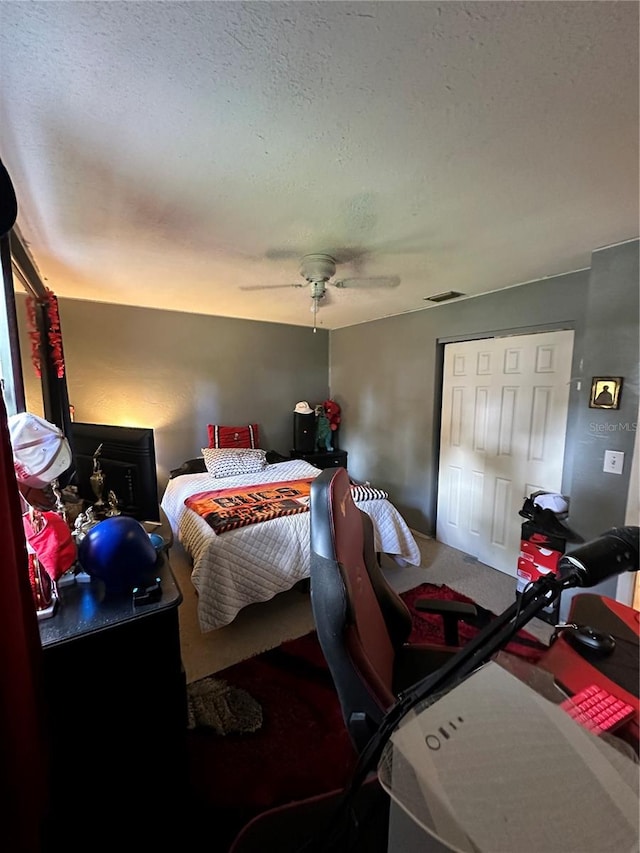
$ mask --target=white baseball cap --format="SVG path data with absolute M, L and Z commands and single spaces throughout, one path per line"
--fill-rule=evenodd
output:
M 24 412 L 8 417 L 10 439 L 12 444 L 16 477 L 19 482 L 31 488 L 44 488 L 68 469 L 73 461 L 70 446 L 62 431 L 55 425 L 32 413 Z
M 563 514 L 568 512 L 568 501 L 563 495 L 556 493 L 543 493 L 534 497 L 533 503 L 543 509 L 549 509 L 556 514 Z
M 294 412 L 300 414 L 313 414 L 314 410 L 310 407 L 308 401 L 302 401 L 297 403 L 295 407 Z

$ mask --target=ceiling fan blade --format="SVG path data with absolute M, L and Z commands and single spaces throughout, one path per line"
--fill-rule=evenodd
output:
M 268 289 L 296 288 L 308 287 L 307 283 L 294 283 L 292 284 L 261 285 L 247 286 L 240 286 L 239 289 L 246 291 L 252 291 Z
M 309 254 L 315 254 L 319 253 L 328 255 L 334 259 L 337 264 L 344 264 L 356 261 L 370 253 L 368 249 L 360 246 L 345 246 L 333 244 L 332 242 L 320 241 L 320 249 L 315 249 L 314 246 L 319 244 L 314 243 L 307 247 L 300 246 L 294 249 L 283 247 L 272 248 L 266 251 L 264 257 L 269 260 L 275 260 L 277 261 L 302 258 Z
M 373 276 L 371 277 L 342 279 L 332 283 L 338 288 L 349 288 L 353 287 L 370 288 L 393 288 L 399 285 L 401 280 L 399 276 Z
M 305 253 L 298 250 L 300 249 L 295 249 L 283 247 L 275 248 L 267 250 L 264 256 L 269 260 L 287 260 L 300 258 Z

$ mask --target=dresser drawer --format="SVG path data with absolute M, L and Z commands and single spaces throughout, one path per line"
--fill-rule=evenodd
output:
M 336 467 L 342 467 L 347 468 L 347 451 L 336 450 L 331 452 L 320 452 L 308 453 L 293 451 L 290 454 L 291 458 L 300 458 L 321 469 Z

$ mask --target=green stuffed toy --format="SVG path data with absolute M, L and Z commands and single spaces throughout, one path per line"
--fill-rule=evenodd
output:
M 321 452 L 325 450 L 329 452 L 333 451 L 331 436 L 332 432 L 330 422 L 327 416 L 323 405 L 318 405 L 315 407 L 316 421 L 316 449 Z

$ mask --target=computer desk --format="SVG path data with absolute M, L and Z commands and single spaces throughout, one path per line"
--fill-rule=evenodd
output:
M 571 695 L 576 693 L 592 684 L 596 684 L 635 708 L 634 717 L 617 730 L 615 734 L 628 743 L 639 753 L 640 683 L 639 654 L 640 646 L 640 612 L 611 598 L 589 593 L 584 593 L 573 596 L 567 621 L 580 625 L 587 625 L 598 631 L 611 634 L 616 640 L 615 650 L 607 658 L 588 651 L 578 652 L 560 634 L 539 662 L 538 666 L 553 674 L 557 683 Z

